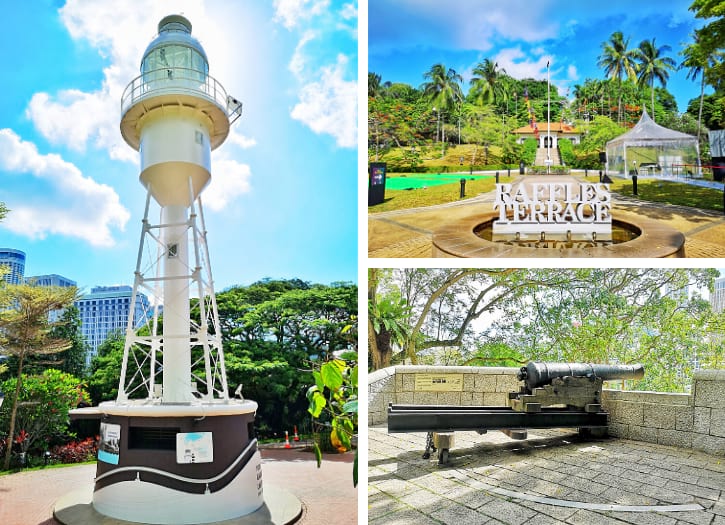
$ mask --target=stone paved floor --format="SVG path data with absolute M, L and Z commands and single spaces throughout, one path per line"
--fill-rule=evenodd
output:
M 467 200 L 438 206 L 372 214 L 368 215 L 368 257 L 431 257 L 433 232 L 448 222 L 476 214 L 484 214 L 493 211 L 494 192 L 489 192 Z M 725 257 L 725 215 L 722 211 L 718 212 L 679 206 L 652 203 L 614 193 L 614 215 L 619 210 L 624 212 L 633 213 L 662 222 L 683 233 L 686 238 L 685 250 L 687 258 L 700 258 Z
M 582 440 L 568 430 L 529 431 L 529 440 L 514 442 L 498 431 L 481 436 L 474 432 L 456 432 L 449 466 L 439 466 L 435 454 L 428 461 L 421 458 L 425 440 L 425 433 L 387 434 L 387 427 L 369 428 L 368 497 L 369 524 L 401 525 L 480 524 L 545 525 L 550 524 L 589 525 L 608 524 L 669 525 L 690 524 L 725 525 L 725 458 L 685 449 L 611 438 Z M 647 505 L 699 505 L 703 509 L 677 512 L 626 512 L 574 508 L 525 500 L 533 497 L 554 499 L 587 504 Z

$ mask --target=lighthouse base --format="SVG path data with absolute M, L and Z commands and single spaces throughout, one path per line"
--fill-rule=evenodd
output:
M 302 506 L 300 500 L 289 492 L 272 485 L 265 485 L 264 497 L 265 501 L 261 507 L 250 514 L 229 520 L 215 522 L 209 525 L 289 525 L 298 521 L 302 516 Z M 68 493 L 56 502 L 53 513 L 55 520 L 64 525 L 137 525 L 138 522 L 134 522 L 111 518 L 98 512 L 92 504 L 93 492 L 93 487 L 90 483 L 87 487 Z
M 91 499 L 93 510 L 100 515 L 123 522 L 168 525 L 215 523 L 228 521 L 252 514 L 265 507 L 266 492 L 263 488 L 261 460 L 254 431 L 254 419 L 257 403 L 247 400 L 233 400 L 228 402 L 160 404 L 143 401 L 129 401 L 121 403 L 102 403 L 98 408 L 72 410 L 72 417 L 95 415 L 100 417 L 100 440 L 96 476 Z

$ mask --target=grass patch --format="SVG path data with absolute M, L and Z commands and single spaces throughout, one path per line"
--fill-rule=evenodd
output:
M 94 464 L 98 463 L 96 459 L 84 462 L 64 463 L 50 463 L 47 465 L 38 465 L 25 468 L 12 468 L 9 470 L 0 470 L 0 476 L 10 475 L 21 472 L 29 472 L 53 469 L 70 467 L 82 465 Z
M 386 190 L 384 203 L 368 207 L 370 213 L 416 208 L 452 202 L 460 200 L 460 178 L 454 183 L 410 190 Z M 495 187 L 495 177 L 470 179 L 466 176 L 466 197 L 462 200 L 469 199 L 482 193 L 493 191 Z M 504 171 L 500 176 L 499 181 L 503 183 L 513 182 L 518 177 L 513 174 L 509 179 Z M 389 179 L 397 177 L 395 175 L 389 175 Z M 419 174 L 410 174 L 413 178 Z
M 645 201 L 671 204 L 717 211 L 723 210 L 723 190 L 709 188 L 657 179 L 638 179 L 638 198 Z M 631 179 L 622 179 L 616 178 L 610 186 L 611 190 L 627 196 L 633 196 L 633 185 Z
M 708 188 L 665 180 L 645 178 L 638 180 L 638 198 L 645 201 L 678 205 L 707 210 L 723 211 L 723 190 Z M 370 213 L 408 209 L 459 201 L 460 186 L 457 178 L 455 183 L 410 190 L 396 190 L 386 189 L 385 199 L 383 203 L 367 208 Z M 473 179 L 466 178 L 466 196 L 463 200 L 495 190 L 495 178 Z M 615 178 L 610 187 L 612 191 L 627 196 L 632 196 L 632 179 Z M 500 174 L 500 182 L 507 183 L 515 181 L 518 177 L 517 173 L 508 178 L 505 171 Z M 582 181 L 592 182 L 592 176 L 585 178 L 577 173 L 576 178 Z M 389 179 L 399 177 L 406 174 L 388 174 Z M 409 177 L 417 177 L 421 174 L 408 174 Z

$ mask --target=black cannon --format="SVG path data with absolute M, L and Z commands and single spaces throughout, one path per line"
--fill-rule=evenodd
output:
M 396 405 L 391 403 L 388 408 L 388 432 L 427 432 L 426 450 L 423 457 L 428 459 L 431 450 L 439 449 L 439 463 L 447 463 L 449 450 L 453 445 L 453 431 L 476 431 L 482 434 L 490 430 L 501 430 L 513 439 L 527 439 L 527 429 L 558 428 L 577 428 L 582 432 L 606 433 L 607 414 L 601 407 L 601 397 L 602 385 L 604 380 L 641 379 L 645 373 L 642 365 L 604 365 L 573 363 L 553 363 L 531 362 L 517 373 L 517 378 L 524 382 L 519 391 L 509 393 L 509 406 Z
M 641 379 L 644 375 L 644 368 L 641 364 L 629 365 L 613 365 L 597 364 L 530 362 L 517 373 L 517 379 L 524 382 L 530 390 L 543 385 L 551 383 L 554 378 L 560 378 L 568 376 L 575 377 L 598 377 L 604 380 L 629 379 Z

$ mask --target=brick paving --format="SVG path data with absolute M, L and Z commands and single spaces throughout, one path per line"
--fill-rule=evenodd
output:
M 353 454 L 324 454 L 322 466 L 318 469 L 312 453 L 301 450 L 260 449 L 262 454 L 264 482 L 289 491 L 301 501 L 303 506 L 303 516 L 297 523 L 301 525 L 317 525 L 323 523 L 346 525 L 357 524 L 357 490 L 352 483 L 352 468 Z M 95 472 L 95 464 L 17 473 L 0 477 L 0 525 L 59 525 L 52 517 L 55 502 L 67 493 L 93 483 Z
M 432 207 L 368 214 L 368 257 L 431 257 L 433 232 L 446 223 L 470 216 L 493 212 L 494 191 L 466 200 Z M 725 216 L 722 211 L 711 211 L 688 207 L 654 203 L 639 200 L 634 197 L 613 193 L 615 218 L 618 211 L 632 213 L 662 222 L 683 233 L 686 238 L 685 250 L 687 258 L 725 258 Z
M 421 458 L 425 442 L 425 433 L 388 434 L 385 426 L 369 427 L 368 496 L 368 518 L 371 525 L 509 524 L 514 525 L 580 524 L 691 525 L 725 525 L 725 458 L 687 449 L 612 438 L 583 440 L 569 430 L 529 430 L 529 439 L 523 442 L 511 440 L 498 431 L 479 436 L 476 432 L 456 432 L 449 466 L 439 466 L 434 453 L 429 461 Z M 611 505 L 627 506 L 696 505 L 701 509 L 675 512 L 606 510 Z M 561 506 L 581 502 L 580 508 Z M 566 503 L 551 504 L 551 498 Z

